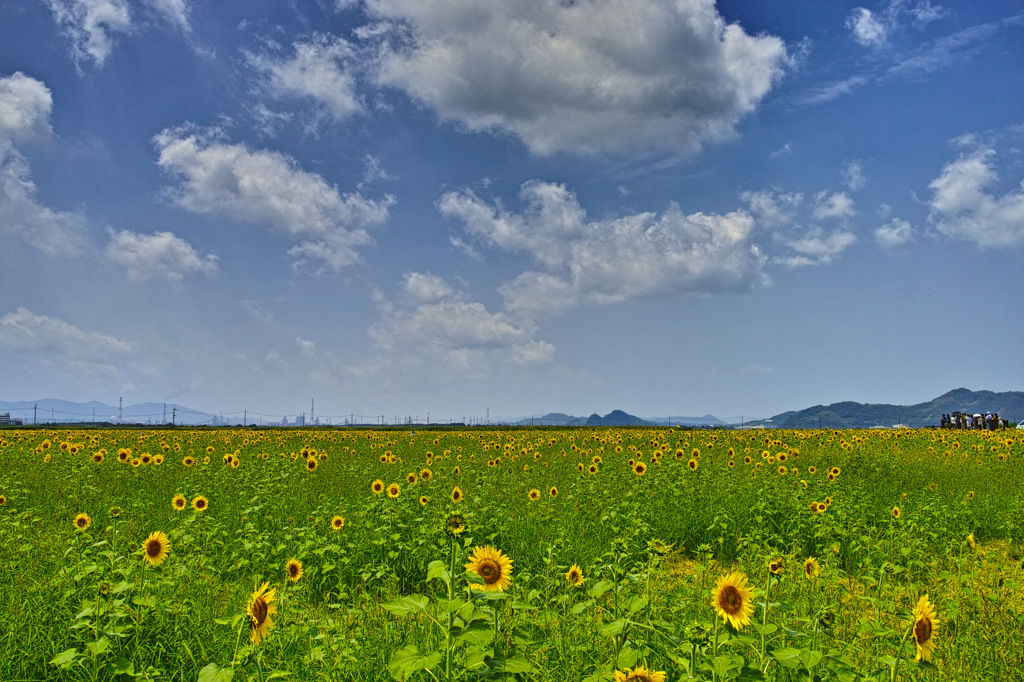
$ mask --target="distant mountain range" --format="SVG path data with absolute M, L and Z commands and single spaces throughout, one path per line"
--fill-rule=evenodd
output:
M 539 417 L 524 418 L 511 423 L 518 426 L 542 425 L 555 426 L 671 426 L 677 425 L 688 426 L 726 426 L 724 422 L 709 414 L 702 417 L 687 417 L 643 418 L 632 415 L 620 410 L 614 410 L 603 416 L 595 413 L 587 417 L 579 417 L 561 413 L 549 413 Z
M 106 423 L 157 424 L 172 423 L 179 425 L 214 424 L 219 422 L 217 416 L 172 403 L 142 403 L 125 406 L 121 409 L 95 401 L 85 403 L 73 402 L 56 399 L 42 399 L 37 401 L 0 402 L 0 413 L 9 413 L 12 419 L 21 419 L 25 425 L 53 423 Z
M 854 402 L 841 402 L 823 406 L 819 405 L 802 410 L 781 413 L 768 420 L 751 421 L 746 425 L 793 429 L 822 428 L 862 428 L 904 426 L 919 428 L 940 425 L 941 414 L 950 414 L 956 411 L 969 414 L 993 412 L 1012 422 L 1018 422 L 1024 419 L 1024 392 L 973 391 L 965 388 L 958 388 L 930 401 L 913 405 L 865 404 Z
M 904 426 L 919 428 L 939 425 L 941 415 L 958 411 L 971 414 L 993 412 L 1013 422 L 1024 420 L 1024 392 L 971 391 L 965 388 L 958 388 L 928 402 L 911 405 L 871 404 L 843 402 L 780 413 L 769 419 L 748 421 L 742 426 L 795 429 L 819 428 L 862 428 Z M 100 423 L 201 425 L 272 424 L 251 413 L 241 415 L 233 414 L 228 418 L 170 403 L 140 403 L 119 408 L 98 402 L 79 403 L 53 399 L 9 402 L 0 401 L 0 413 L 9 413 L 12 419 L 21 419 L 25 425 L 55 423 Z M 709 414 L 699 417 L 640 418 L 618 409 L 607 414 L 582 417 L 558 412 L 502 423 L 519 426 L 670 426 L 717 427 L 740 426 L 726 423 Z

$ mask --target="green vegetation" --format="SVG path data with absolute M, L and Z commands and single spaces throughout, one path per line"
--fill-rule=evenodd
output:
M 1017 432 L 861 431 L 675 431 L 665 428 L 521 429 L 497 430 L 7 430 L 0 432 L 0 598 L 0 680 L 128 680 L 411 679 L 646 680 L 745 680 L 925 680 L 1012 679 L 1024 668 L 1021 546 L 1024 530 L 1024 440 Z

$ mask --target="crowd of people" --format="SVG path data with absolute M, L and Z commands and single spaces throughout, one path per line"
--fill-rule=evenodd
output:
M 1007 424 L 1006 420 L 999 417 L 997 413 L 989 412 L 985 414 L 976 413 L 972 415 L 959 412 L 954 412 L 951 414 L 942 414 L 940 421 L 940 428 L 947 429 L 974 429 L 993 430 L 1002 428 L 1006 428 Z

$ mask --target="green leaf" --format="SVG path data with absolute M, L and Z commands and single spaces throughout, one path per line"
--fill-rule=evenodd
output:
M 596 603 L 594 599 L 589 600 L 575 605 L 571 610 L 574 615 L 579 615 L 592 606 Z
M 105 636 L 95 641 L 86 643 L 86 647 L 93 656 L 97 656 L 109 650 L 110 646 L 110 640 Z
M 503 659 L 497 659 L 493 660 L 491 666 L 493 669 L 500 670 L 507 673 L 526 673 L 530 672 L 534 669 L 527 659 L 520 654 L 517 654 L 511 658 Z
M 447 568 L 444 562 L 439 560 L 433 560 L 428 566 L 426 581 L 428 582 L 435 579 L 439 579 L 447 585 L 450 584 L 451 577 Z
M 68 668 L 75 660 L 78 655 L 78 652 L 76 648 L 70 648 L 59 654 L 49 661 L 50 663 L 63 669 Z
M 626 646 L 621 649 L 617 658 L 616 666 L 618 669 L 633 668 L 640 655 L 640 651 L 631 647 Z
M 461 599 L 454 599 L 450 600 L 443 598 L 441 598 L 436 601 L 441 613 L 448 613 L 458 611 L 466 602 Z
M 625 619 L 616 619 L 597 628 L 598 634 L 604 637 L 613 638 L 622 632 L 626 624 Z
M 417 670 L 429 670 L 436 666 L 444 658 L 440 652 L 432 652 L 428 654 L 421 654 L 415 645 L 407 645 L 393 653 L 391 660 L 388 665 L 388 669 L 396 680 L 404 680 Z
M 237 614 L 231 617 L 220 618 L 214 619 L 214 622 L 219 625 L 224 625 L 229 626 L 233 629 L 237 627 L 240 620 L 246 615 L 242 614 Z
M 823 656 L 821 652 L 814 650 L 802 649 L 800 652 L 800 660 L 804 667 L 809 671 L 813 669 L 822 660 Z
M 629 615 L 633 615 L 645 608 L 648 604 L 648 598 L 638 595 L 631 598 L 628 607 L 628 611 Z
M 119 656 L 112 662 L 107 663 L 105 670 L 108 675 L 112 677 L 118 675 L 127 675 L 135 678 L 134 663 L 122 657 Z
M 737 669 L 741 667 L 743 662 L 742 658 L 735 655 L 728 654 L 711 658 L 713 669 L 718 677 L 725 679 L 732 677 L 730 673 L 733 669 Z
M 591 597 L 595 599 L 599 598 L 609 590 L 615 584 L 607 580 L 601 580 L 593 585 L 588 592 Z
M 428 603 L 428 597 L 419 594 L 401 597 L 386 603 L 382 604 L 382 607 L 394 615 L 399 616 L 414 614 L 424 612 Z
M 784 648 L 780 649 L 776 649 L 771 652 L 772 656 L 782 665 L 788 668 L 796 669 L 802 666 L 800 651 L 794 648 Z
M 492 641 L 494 633 L 490 625 L 482 621 L 477 621 L 462 629 L 455 633 L 455 640 L 477 646 L 484 646 Z
M 233 668 L 219 668 L 216 663 L 211 662 L 200 671 L 197 682 L 229 682 L 233 679 L 234 672 Z

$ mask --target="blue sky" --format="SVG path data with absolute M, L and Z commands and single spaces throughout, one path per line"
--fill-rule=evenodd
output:
M 335 0 L 192 2 L 185 0 L 44 0 L 0 3 L 0 398 L 176 402 L 209 411 L 296 415 L 316 399 L 317 413 L 450 418 L 625 411 L 644 416 L 760 417 L 838 400 L 915 404 L 960 386 L 998 391 L 1023 389 L 1024 266 L 1024 10 L 1018 2 L 738 2 L 630 0 Z

